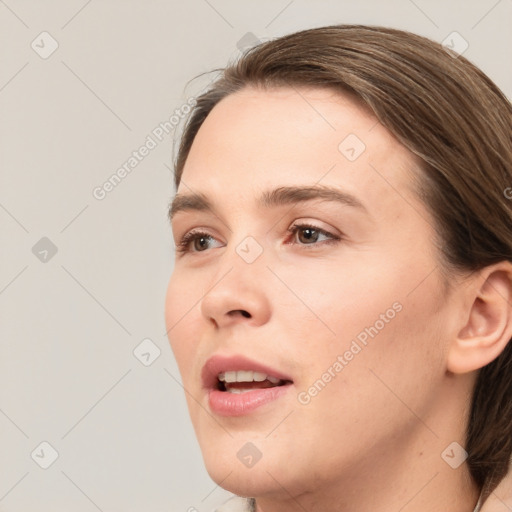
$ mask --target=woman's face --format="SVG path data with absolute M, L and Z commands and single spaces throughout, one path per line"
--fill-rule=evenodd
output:
M 435 458 L 453 438 L 443 438 L 442 422 L 437 422 L 436 438 L 427 424 L 447 414 L 438 393 L 445 380 L 444 359 L 454 311 L 441 278 L 433 241 L 433 220 L 412 189 L 413 157 L 375 119 L 346 97 L 326 90 L 281 88 L 268 91 L 245 89 L 224 99 L 211 112 L 197 134 L 186 163 L 173 210 L 172 227 L 178 251 L 167 294 L 166 320 L 170 342 L 179 366 L 191 417 L 208 471 L 216 482 L 238 494 L 257 496 L 319 490 L 342 478 L 351 479 L 375 470 L 391 471 L 428 445 L 436 444 Z

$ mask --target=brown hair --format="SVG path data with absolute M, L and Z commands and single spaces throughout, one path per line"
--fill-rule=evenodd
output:
M 417 157 L 423 171 L 419 177 L 419 193 L 435 219 L 438 232 L 437 242 L 444 272 L 474 271 L 503 260 L 512 261 L 512 204 L 503 194 L 512 184 L 512 106 L 502 92 L 485 74 L 466 59 L 444 49 L 440 44 L 408 32 L 376 26 L 340 25 L 300 31 L 256 46 L 225 69 L 210 89 L 201 95 L 184 128 L 175 164 L 175 186 L 179 185 L 184 165 L 195 137 L 204 120 L 217 103 L 225 97 L 245 87 L 321 87 L 355 95 L 401 143 Z M 512 449 L 512 343 L 508 343 L 506 349 L 491 363 L 480 370 L 474 391 L 467 431 L 466 445 L 469 471 L 486 498 L 508 471 Z

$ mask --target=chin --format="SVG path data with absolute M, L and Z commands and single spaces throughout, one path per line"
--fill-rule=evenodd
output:
M 275 480 L 266 472 L 265 467 L 240 468 L 231 464 L 219 464 L 217 460 L 210 463 L 206 463 L 206 468 L 209 475 L 214 482 L 224 489 L 239 496 L 246 497 L 253 497 L 262 496 L 277 491 L 281 489 Z
M 265 495 L 282 489 L 271 475 L 274 475 L 279 481 L 278 464 L 272 464 L 272 460 L 264 456 L 251 465 L 251 459 L 243 460 L 246 452 L 240 451 L 236 441 L 229 446 L 225 444 L 216 446 L 216 449 L 206 448 L 202 450 L 205 467 L 211 479 L 221 487 L 228 491 L 243 497 L 252 497 Z

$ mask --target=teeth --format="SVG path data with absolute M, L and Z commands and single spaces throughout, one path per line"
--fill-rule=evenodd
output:
M 229 383 L 236 382 L 261 382 L 267 379 L 274 384 L 280 383 L 280 379 L 273 377 L 267 375 L 263 373 L 255 371 L 227 371 L 218 375 L 218 379 L 223 382 Z
M 237 372 L 235 371 L 229 371 L 222 374 L 220 374 L 219 377 L 220 380 L 226 382 L 236 382 L 237 376 Z
M 259 372 L 252 372 L 253 374 L 253 380 L 257 382 L 262 382 L 268 378 L 270 379 L 266 374 Z

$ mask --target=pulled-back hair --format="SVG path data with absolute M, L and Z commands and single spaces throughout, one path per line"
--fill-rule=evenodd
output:
M 512 106 L 496 85 L 480 70 L 466 59 L 446 50 L 438 43 L 408 32 L 376 26 L 339 25 L 302 31 L 263 43 L 249 50 L 225 69 L 209 89 L 199 96 L 184 128 L 175 163 L 175 186 L 179 185 L 186 160 L 195 137 L 204 120 L 220 100 L 244 88 L 305 87 L 326 88 L 352 95 L 373 112 L 382 125 L 419 159 L 421 171 L 418 177 L 418 192 L 435 220 L 438 236 L 437 243 L 444 273 L 475 271 L 504 260 L 512 261 Z M 512 451 L 512 343 L 509 342 L 500 356 L 480 370 L 476 381 L 466 435 L 467 463 L 472 477 L 486 498 L 507 473 Z

